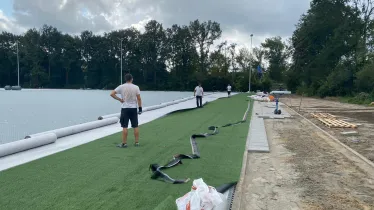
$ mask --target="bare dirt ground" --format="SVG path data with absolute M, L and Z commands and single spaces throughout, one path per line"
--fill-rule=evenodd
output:
M 343 103 L 336 101 L 302 97 L 302 101 L 300 96 L 284 97 L 281 101 L 300 113 L 302 115 L 313 122 L 321 128 L 338 139 L 343 143 L 350 147 L 368 159 L 374 162 L 374 107 Z M 311 113 L 315 113 L 321 112 L 328 113 L 335 115 L 339 118 L 351 123 L 359 125 L 357 129 L 341 128 L 329 128 L 325 126 L 315 118 L 312 118 Z M 344 131 L 356 131 L 360 134 L 357 136 L 344 136 L 340 133 Z M 300 111 L 299 110 L 300 100 L 301 104 Z
M 374 169 L 333 140 L 305 119 L 288 110 L 293 118 L 279 120 L 269 119 L 264 120 L 271 153 L 248 153 L 247 160 L 246 175 L 242 183 L 243 189 L 241 196 L 240 209 L 249 210 L 257 209 L 282 210 L 305 209 L 311 210 L 328 209 L 351 210 L 361 209 L 365 210 L 374 209 Z M 288 109 L 283 106 L 283 110 Z

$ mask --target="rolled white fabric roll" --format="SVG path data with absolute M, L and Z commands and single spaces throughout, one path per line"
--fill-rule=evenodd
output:
M 57 140 L 57 137 L 55 133 L 47 133 L 40 135 L 30 138 L 16 141 L 5 144 L 1 144 L 0 147 L 0 157 L 6 156 L 9 155 L 23 151 L 34 148 L 53 143 Z
M 61 138 L 67 136 L 93 129 L 109 125 L 117 123 L 120 119 L 117 117 L 112 117 L 106 119 L 89 122 L 71 126 L 53 130 L 45 132 L 29 135 L 25 137 L 26 139 L 38 136 L 43 135 L 46 133 L 52 133 L 56 134 L 57 138 Z

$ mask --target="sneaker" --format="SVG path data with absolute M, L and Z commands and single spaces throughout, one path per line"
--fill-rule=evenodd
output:
M 122 143 L 118 145 L 117 146 L 117 147 L 122 148 L 127 148 L 127 144 Z
M 139 147 L 139 143 L 135 143 L 135 147 Z

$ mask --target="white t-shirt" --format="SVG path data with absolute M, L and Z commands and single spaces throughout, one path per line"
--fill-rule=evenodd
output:
M 231 86 L 229 84 L 227 87 L 227 91 L 231 91 Z
M 121 94 L 122 98 L 124 101 L 123 105 L 122 103 L 122 108 L 137 108 L 137 95 L 140 95 L 140 90 L 138 86 L 130 83 L 126 83 L 119 86 L 115 89 L 115 91 L 117 94 Z
M 196 92 L 196 96 L 203 96 L 203 88 L 199 86 L 196 86 L 195 90 Z

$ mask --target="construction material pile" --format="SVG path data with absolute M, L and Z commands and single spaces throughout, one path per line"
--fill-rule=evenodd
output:
M 330 128 L 357 128 L 357 125 L 351 123 L 345 122 L 347 121 L 337 119 L 337 117 L 328 113 L 311 113 L 312 117 L 316 118 L 326 126 Z
M 264 92 L 257 92 L 256 95 L 254 95 L 248 96 L 254 100 L 259 101 L 261 101 L 270 102 L 271 100 L 271 98 L 270 98 L 268 93 Z

